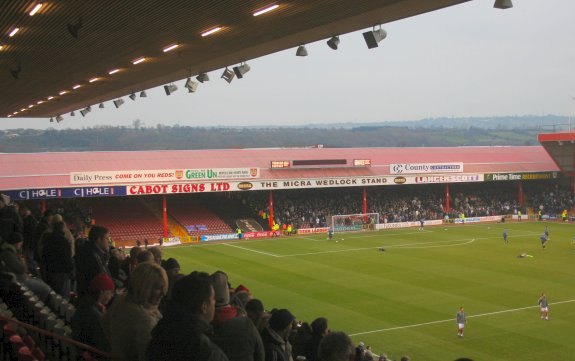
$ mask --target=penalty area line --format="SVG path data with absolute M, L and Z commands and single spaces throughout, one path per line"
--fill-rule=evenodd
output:
M 265 255 L 275 257 L 280 257 L 278 255 L 266 252 L 260 251 L 255 250 L 239 246 L 228 243 L 224 243 L 225 246 L 227 246 L 240 249 L 247 251 Z
M 362 332 L 351 334 L 348 336 L 357 336 L 375 333 L 378 333 L 391 331 L 404 329 L 413 328 L 435 324 L 450 322 L 455 322 L 455 318 L 447 319 L 427 322 L 409 325 L 393 327 L 375 330 Z M 530 306 L 518 308 L 504 310 L 474 315 L 467 316 L 467 318 L 475 318 L 507 313 L 515 312 L 529 309 L 540 308 L 539 304 L 534 306 Z M 570 300 L 561 301 L 550 303 L 548 305 L 555 305 L 575 302 L 575 298 Z

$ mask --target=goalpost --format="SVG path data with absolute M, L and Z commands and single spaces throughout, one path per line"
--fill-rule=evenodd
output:
M 363 214 L 337 215 L 333 215 L 331 218 L 331 225 L 333 229 L 334 233 L 339 232 L 349 232 L 371 230 L 376 230 L 376 224 L 379 224 L 379 213 L 365 213 Z

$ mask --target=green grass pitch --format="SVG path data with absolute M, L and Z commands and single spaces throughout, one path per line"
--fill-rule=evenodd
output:
M 179 260 L 183 273 L 199 270 L 211 273 L 219 269 L 226 271 L 233 286 L 245 284 L 255 297 L 261 299 L 267 309 L 288 308 L 301 320 L 310 321 L 319 316 L 328 318 L 330 330 L 341 330 L 351 335 L 355 342 L 363 341 L 377 353 L 384 352 L 395 361 L 405 354 L 413 360 L 437 361 L 452 360 L 464 356 L 477 360 L 516 360 L 575 359 L 575 247 L 572 241 L 575 231 L 575 225 L 549 222 L 518 222 L 503 224 L 474 224 L 427 227 L 422 232 L 415 228 L 369 232 L 336 234 L 330 242 L 324 234 L 164 248 L 164 258 L 174 257 Z M 464 338 L 457 338 L 455 315 L 460 306 L 464 306 L 468 319 Z M 540 320 L 537 301 L 542 291 L 547 294 L 550 305 L 550 321 Z M 547 224 L 551 236 L 546 248 L 542 249 L 539 238 Z M 503 227 L 508 231 L 509 245 L 503 242 Z M 534 257 L 517 258 L 523 252 Z

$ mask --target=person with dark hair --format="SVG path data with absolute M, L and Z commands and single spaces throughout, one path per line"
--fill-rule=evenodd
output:
M 10 205 L 5 205 L 0 213 L 0 237 L 6 238 L 12 233 L 22 233 L 23 227 L 23 222 L 18 211 L 17 205 L 12 204 Z
M 110 238 L 109 233 L 107 228 L 99 226 L 93 226 L 90 230 L 88 237 L 88 241 L 78 250 L 75 257 L 77 288 L 78 295 L 81 296 L 87 292 L 91 281 L 97 274 L 102 272 L 111 276 L 108 266 L 109 257 Z
M 295 318 L 288 309 L 279 309 L 272 313 L 267 327 L 263 330 L 261 335 L 265 351 L 265 361 L 291 361 L 291 346 L 288 340 Z
M 152 330 L 163 316 L 158 309 L 161 300 L 167 291 L 167 276 L 163 268 L 153 262 L 146 262 L 138 265 L 131 276 L 127 294 L 117 297 L 110 308 L 104 315 L 102 319 L 102 325 L 105 333 L 110 341 L 113 360 L 145 360 L 147 347 L 151 337 Z
M 319 345 L 323 337 L 329 333 L 328 324 L 327 319 L 323 317 L 319 317 L 314 320 L 311 324 L 312 332 L 312 338 L 306 343 L 305 348 L 305 355 L 307 361 L 313 361 L 317 360 L 318 356 L 318 351 Z
M 208 337 L 212 330 L 210 324 L 214 317 L 215 311 L 215 294 L 210 276 L 203 272 L 194 272 L 179 280 L 174 286 L 172 293 L 172 298 L 168 304 L 164 315 L 152 332 L 152 337 L 147 350 L 147 360 L 152 361 L 192 360 L 197 361 L 228 361 L 227 355 Z
M 152 253 L 149 250 L 145 249 L 141 251 L 140 251 L 137 256 L 137 264 L 140 264 L 146 262 L 154 262 L 154 257 Z
M 102 317 L 106 311 L 108 305 L 114 294 L 115 286 L 113 281 L 109 276 L 104 273 L 99 273 L 93 279 L 90 284 L 88 293 L 81 298 L 71 321 L 72 338 L 78 341 L 106 352 L 110 352 L 110 345 L 105 336 L 101 323 Z
M 42 263 L 44 272 L 44 279 L 51 287 L 55 292 L 61 295 L 65 298 L 69 298 L 70 288 L 70 281 L 73 270 L 73 262 L 70 245 L 64 233 L 65 227 L 64 222 L 59 221 L 52 224 L 52 231 L 46 235 L 43 239 Z
M 248 318 L 250 318 L 253 323 L 256 327 L 260 333 L 267 326 L 268 316 L 265 311 L 263 304 L 260 299 L 251 299 L 246 303 L 245 308 L 246 313 Z
M 42 236 L 50 227 L 54 214 L 51 210 L 47 210 L 43 212 L 43 213 L 33 233 L 32 243 L 30 245 L 30 251 L 36 262 L 40 261 L 37 256 L 37 251 L 38 245 Z
M 10 272 L 14 274 L 17 281 L 23 284 L 38 296 L 40 300 L 45 301 L 50 293 L 51 289 L 45 282 L 40 279 L 28 276 L 26 264 L 20 253 L 22 249 L 23 241 L 23 236 L 19 233 L 12 233 L 0 243 L 0 262 L 2 265 L 2 271 L 6 272 Z
M 19 211 L 22 218 L 23 224 L 23 228 L 22 233 L 24 241 L 23 246 L 23 253 L 26 257 L 26 261 L 30 264 L 31 260 L 33 260 L 33 257 L 31 253 L 31 247 L 34 242 L 34 232 L 38 222 L 32 214 L 29 208 L 25 206 L 22 206 Z
M 323 337 L 318 348 L 318 356 L 321 361 L 353 361 L 355 357 L 355 349 L 350 337 L 343 332 L 332 332 Z
M 305 357 L 306 353 L 306 344 L 311 340 L 312 336 L 312 329 L 308 322 L 304 322 L 300 324 L 299 323 L 295 335 L 292 334 L 293 339 L 290 338 L 290 342 L 292 345 L 292 356 L 294 359 L 298 359 L 298 357 Z

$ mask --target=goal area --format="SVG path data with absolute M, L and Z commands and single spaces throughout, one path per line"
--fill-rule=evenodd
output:
M 376 226 L 379 222 L 379 213 L 365 213 L 363 214 L 335 215 L 331 216 L 331 225 L 334 232 L 350 232 L 370 230 L 375 230 Z

